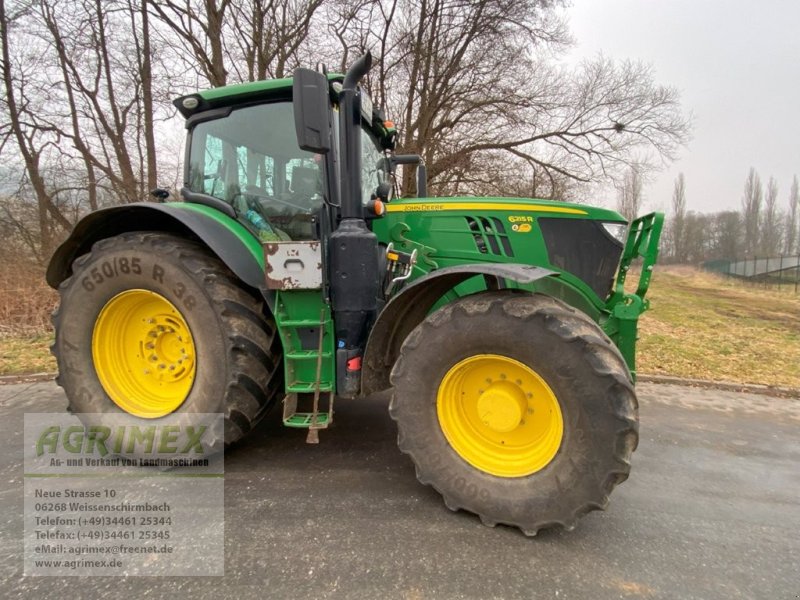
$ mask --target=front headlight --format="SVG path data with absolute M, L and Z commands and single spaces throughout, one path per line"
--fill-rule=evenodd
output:
M 626 241 L 628 226 L 627 224 L 614 222 L 603 222 L 602 225 L 606 232 L 622 244 Z

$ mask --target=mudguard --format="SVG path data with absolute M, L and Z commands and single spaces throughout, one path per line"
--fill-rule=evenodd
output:
M 558 272 L 523 264 L 505 264 L 478 263 L 461 265 L 439 269 L 417 279 L 392 298 L 379 315 L 370 333 L 364 356 L 361 385 L 363 396 L 390 387 L 389 374 L 398 357 L 403 342 L 411 331 L 422 321 L 441 297 L 457 285 L 476 275 L 484 275 L 490 288 L 493 281 L 498 283 L 507 278 L 521 284 L 527 284 L 549 276 L 557 276 Z
M 78 223 L 67 240 L 56 250 L 48 266 L 46 280 L 51 287 L 57 288 L 61 282 L 71 275 L 73 261 L 79 256 L 88 252 L 96 241 L 130 231 L 158 231 L 172 233 L 201 241 L 247 285 L 268 295 L 265 285 L 263 255 L 260 242 L 240 223 L 217 210 L 202 205 L 187 203 L 175 203 L 163 204 L 140 202 L 98 210 L 88 215 Z

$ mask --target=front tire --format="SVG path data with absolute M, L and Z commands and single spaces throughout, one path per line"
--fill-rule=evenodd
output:
M 490 292 L 460 299 L 431 314 L 407 337 L 391 376 L 394 392 L 390 407 L 391 417 L 397 422 L 399 447 L 415 462 L 418 480 L 439 490 L 450 510 L 464 509 L 476 513 L 487 526 L 502 523 L 518 527 L 528 536 L 552 525 L 572 529 L 579 517 L 592 510 L 605 509 L 611 489 L 628 477 L 631 455 L 638 443 L 638 406 L 627 366 L 616 347 L 591 319 L 561 302 L 547 296 L 504 292 Z
M 135 232 L 97 241 L 90 252 L 73 262 L 73 274 L 59 286 L 60 304 L 52 317 L 57 336 L 52 349 L 59 366 L 58 384 L 64 387 L 72 413 L 126 413 L 152 420 L 173 413 L 224 413 L 224 443 L 229 444 L 243 438 L 274 403 L 283 383 L 280 344 L 273 321 L 265 316 L 263 302 L 244 289 L 229 269 L 199 243 L 167 234 Z

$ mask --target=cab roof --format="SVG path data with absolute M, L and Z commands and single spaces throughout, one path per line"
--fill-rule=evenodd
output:
M 293 82 L 293 77 L 242 83 L 203 90 L 176 98 L 173 102 L 183 116 L 187 119 L 196 113 L 214 108 L 229 106 L 282 96 L 287 98 L 291 97 Z M 330 72 L 327 76 L 329 81 L 340 81 L 344 80 L 344 75 Z M 196 105 L 187 107 L 184 101 L 191 98 L 197 99 Z

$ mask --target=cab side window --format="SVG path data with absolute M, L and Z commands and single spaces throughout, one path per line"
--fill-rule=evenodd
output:
M 320 157 L 300 149 L 297 144 L 291 102 L 277 102 L 234 109 L 227 117 L 199 123 L 192 130 L 188 180 L 189 188 L 218 198 L 232 205 L 240 219 L 246 219 L 261 232 L 265 227 L 278 231 L 278 239 L 314 239 L 316 235 L 316 214 L 322 205 L 322 178 Z

